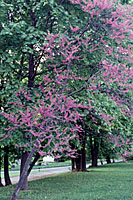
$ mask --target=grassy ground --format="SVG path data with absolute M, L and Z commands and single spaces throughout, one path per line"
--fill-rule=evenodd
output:
M 49 177 L 31 182 L 29 183 L 30 189 L 29 191 L 21 191 L 19 194 L 19 199 L 30 200 L 87 200 L 133 200 L 133 162 L 130 161 L 129 163 L 120 163 L 101 166 L 97 168 L 90 168 L 90 172 L 82 173 L 69 173 L 63 174 L 56 176 Z M 0 188 L 0 200 L 8 200 L 13 190 L 14 186 L 7 186 L 9 187 Z

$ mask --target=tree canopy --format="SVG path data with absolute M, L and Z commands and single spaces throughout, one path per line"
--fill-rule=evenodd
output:
M 8 132 L 1 135 L 5 138 L 14 138 L 15 133 L 22 133 L 28 143 L 32 144 L 32 150 L 27 161 L 27 166 L 24 170 L 28 170 L 28 163 L 36 150 L 44 148 L 46 152 L 54 153 L 54 151 L 66 153 L 66 155 L 73 156 L 74 149 L 68 149 L 71 145 L 70 139 L 79 142 L 79 134 L 76 132 L 82 132 L 83 128 L 78 124 L 86 118 L 90 130 L 92 124 L 97 133 L 100 133 L 100 129 L 107 131 L 108 137 L 115 141 L 116 146 L 130 145 L 130 121 L 131 113 L 132 81 L 131 54 L 132 26 L 131 7 L 127 6 L 123 6 L 116 0 L 112 1 L 104 0 L 98 1 L 84 0 L 58 1 L 29 1 L 17 0 L 19 1 L 2 1 L 1 8 L 4 8 L 2 12 L 1 31 L 2 40 L 0 42 L 2 47 L 1 56 L 1 65 L 2 73 L 0 78 L 1 82 L 2 93 L 1 103 L 2 115 L 9 120 L 9 126 L 4 130 Z M 12 198 L 14 200 L 19 190 L 19 186 L 26 172 L 23 172 L 19 183 Z M 127 122 L 127 126 L 123 125 L 123 121 Z M 10 106 L 6 104 L 10 100 Z M 47 147 L 53 147 L 47 151 Z M 14 92 L 12 96 L 11 88 Z M 124 130 L 128 130 L 127 135 Z M 125 151 L 122 155 L 127 155 Z

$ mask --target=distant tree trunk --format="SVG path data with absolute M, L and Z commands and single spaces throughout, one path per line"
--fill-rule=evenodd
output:
M 29 154 L 29 152 L 27 151 L 24 152 L 23 150 L 21 160 L 20 173 L 20 177 L 21 177 L 25 164 Z M 28 177 L 27 175 L 24 181 L 22 186 L 21 184 L 21 186 L 20 190 L 27 190 L 28 188 L 28 179 L 27 181 Z
M 76 158 L 71 158 L 71 161 L 72 171 L 76 169 Z M 74 150 L 76 148 L 74 144 L 72 143 L 70 143 L 71 150 L 72 148 Z
M 103 165 L 103 161 L 101 160 L 100 159 L 101 165 Z
M 76 168 L 77 171 L 81 171 L 81 167 L 82 163 L 81 161 L 82 161 L 81 155 L 81 151 L 79 149 L 78 152 L 78 156 L 75 158 Z
M 28 83 L 28 88 L 33 88 L 34 86 L 35 71 L 34 59 L 34 56 L 35 55 L 31 54 L 29 56 L 29 70 Z M 33 45 L 31 43 L 30 48 L 33 49 L 34 49 Z
M 84 147 L 82 150 L 81 148 L 81 152 L 82 156 L 81 155 L 82 160 L 81 167 L 81 169 L 84 173 L 86 170 L 86 151 Z
M 92 137 L 90 137 L 90 145 L 91 149 L 92 163 L 92 167 L 96 167 L 98 163 L 98 143 L 97 138 L 94 138 L 94 141 L 92 141 Z
M 81 155 L 82 161 L 81 165 L 81 169 L 84 173 L 86 170 L 86 136 L 84 133 L 82 140 L 82 144 Z
M 106 159 L 107 164 L 110 164 L 111 162 L 110 156 L 108 155 L 107 154 Z
M 0 187 L 2 187 L 3 186 L 2 181 L 1 174 L 2 162 L 1 149 L 1 145 L 0 148 Z
M 73 158 L 71 159 L 72 167 L 72 171 L 75 170 L 75 158 Z
M 5 146 L 4 149 L 4 173 L 5 185 L 9 185 L 12 184 L 10 179 L 9 172 L 9 167 L 8 154 L 8 146 Z
M 86 170 L 86 148 L 85 150 L 86 146 L 86 137 L 85 133 L 80 134 L 82 133 L 80 133 L 79 137 L 80 139 L 80 143 L 82 147 L 80 148 L 82 149 L 77 151 L 78 154 L 76 158 L 75 157 L 76 169 L 77 171 L 81 171 L 85 172 Z M 74 159 L 73 161 L 73 168 L 74 166 Z
M 80 149 L 82 150 L 78 150 L 78 154 L 77 157 L 72 159 L 72 170 L 76 169 L 76 171 L 81 171 L 85 172 L 86 170 L 86 152 L 84 148 Z
M 99 145 L 98 147 L 98 142 L 97 138 L 94 138 L 94 166 L 97 166 L 98 164 L 98 149 Z

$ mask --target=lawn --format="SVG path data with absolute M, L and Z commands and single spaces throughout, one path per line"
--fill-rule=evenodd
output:
M 101 166 L 94 168 L 89 168 L 89 172 L 81 173 L 83 172 L 78 173 L 74 172 L 72 173 L 68 173 L 50 177 L 34 181 L 29 183 L 30 189 L 29 191 L 21 191 L 19 194 L 19 199 L 28 200 L 85 200 L 133 200 L 133 162 L 130 161 L 129 163 L 119 163 Z M 0 200 L 8 200 L 13 190 L 13 186 L 8 186 L 0 189 Z

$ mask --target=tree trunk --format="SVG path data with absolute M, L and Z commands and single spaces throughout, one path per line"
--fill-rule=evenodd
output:
M 34 86 L 35 71 L 34 68 L 35 68 L 34 63 L 34 58 L 33 54 L 30 54 L 29 57 L 29 70 L 28 83 L 28 87 L 31 88 Z M 34 48 L 33 45 L 30 45 L 30 48 L 33 49 Z
M 81 171 L 81 167 L 82 163 L 81 160 L 82 162 L 81 156 L 81 152 L 82 151 L 78 150 L 78 155 L 75 159 L 76 165 L 76 169 L 77 171 Z
M 12 184 L 10 179 L 9 172 L 9 168 L 8 155 L 8 146 L 5 146 L 4 149 L 4 174 L 5 184 L 6 186 Z
M 78 154 L 76 158 L 72 158 L 72 170 L 74 170 L 75 168 L 75 164 L 76 166 L 76 170 L 78 171 L 82 171 L 85 172 L 86 170 L 86 153 L 85 146 L 83 146 L 81 150 L 78 150 Z
M 38 147 L 34 146 L 30 153 L 29 154 L 27 158 L 22 172 L 18 183 L 15 189 L 11 198 L 9 199 L 12 200 L 17 200 L 18 194 L 18 193 L 22 187 L 23 183 L 24 185 L 25 180 L 27 177 L 28 172 L 28 168 L 31 162 L 32 158 L 34 154 L 37 150 L 37 148 Z M 38 144 L 37 141 L 35 145 L 37 145 Z
M 20 189 L 23 190 L 28 189 L 28 184 L 27 177 L 29 174 L 31 170 L 34 165 L 30 166 L 28 171 L 28 166 L 29 166 L 35 151 L 36 151 L 36 147 L 34 147 L 30 153 L 28 152 L 23 152 L 22 157 L 21 163 L 20 178 L 18 185 L 16 187 L 12 197 L 11 200 L 16 200 L 17 198 L 18 193 Z M 35 71 L 34 56 L 33 54 L 29 54 L 29 69 L 28 84 L 28 88 L 31 89 L 34 85 Z M 35 28 L 36 24 L 36 20 L 33 12 L 31 10 L 31 14 L 32 26 L 34 26 Z M 34 49 L 34 47 L 32 43 L 30 46 L 31 49 Z M 30 101 L 29 102 L 30 104 Z
M 94 142 L 92 141 L 92 137 L 90 137 L 90 145 L 91 149 L 92 163 L 92 167 L 96 167 L 98 163 L 98 143 L 96 138 L 94 138 Z
M 29 153 L 28 151 L 24 152 L 23 150 L 22 155 L 21 161 L 20 172 L 20 177 L 21 177 L 25 164 L 28 157 Z M 28 179 L 27 181 L 28 175 L 25 179 L 25 182 L 24 180 L 22 187 L 21 185 L 21 190 L 27 190 L 28 188 Z
M 103 161 L 101 160 L 100 159 L 101 165 L 103 165 Z
M 34 85 L 34 79 L 35 75 L 34 68 L 35 67 L 34 64 L 34 58 L 33 54 L 29 54 L 29 69 L 28 84 L 28 88 L 31 89 Z M 21 164 L 20 172 L 20 176 L 21 176 L 23 169 L 25 165 L 25 163 L 28 157 L 29 153 L 30 152 L 26 151 L 22 153 Z M 21 185 L 21 190 L 27 190 L 28 188 L 28 182 L 27 178 L 29 174 L 32 168 L 29 170 L 29 173 L 28 172 L 27 176 L 24 181 L 22 187 Z M 33 45 L 31 43 L 30 48 L 33 49 Z M 26 138 L 25 134 L 24 137 L 24 138 L 28 140 L 30 139 Z M 30 104 L 30 101 L 29 102 Z
M 0 187 L 4 186 L 3 185 L 2 183 L 1 172 L 2 162 L 1 149 L 1 145 L 0 148 Z
M 75 170 L 75 158 L 73 158 L 71 159 L 72 165 L 72 171 Z
M 82 139 L 82 147 L 81 152 L 82 164 L 81 162 L 82 166 L 81 164 L 81 169 L 84 173 L 86 170 L 86 148 L 85 150 L 86 144 L 86 136 L 84 135 Z
M 111 162 L 110 156 L 108 156 L 110 155 L 106 156 L 106 160 L 107 164 L 110 164 Z
M 97 166 L 98 164 L 98 143 L 97 138 L 94 138 L 94 166 Z
M 30 168 L 29 166 L 27 177 L 29 175 L 33 167 L 40 157 L 40 154 L 37 152 L 32 163 L 30 164 Z

